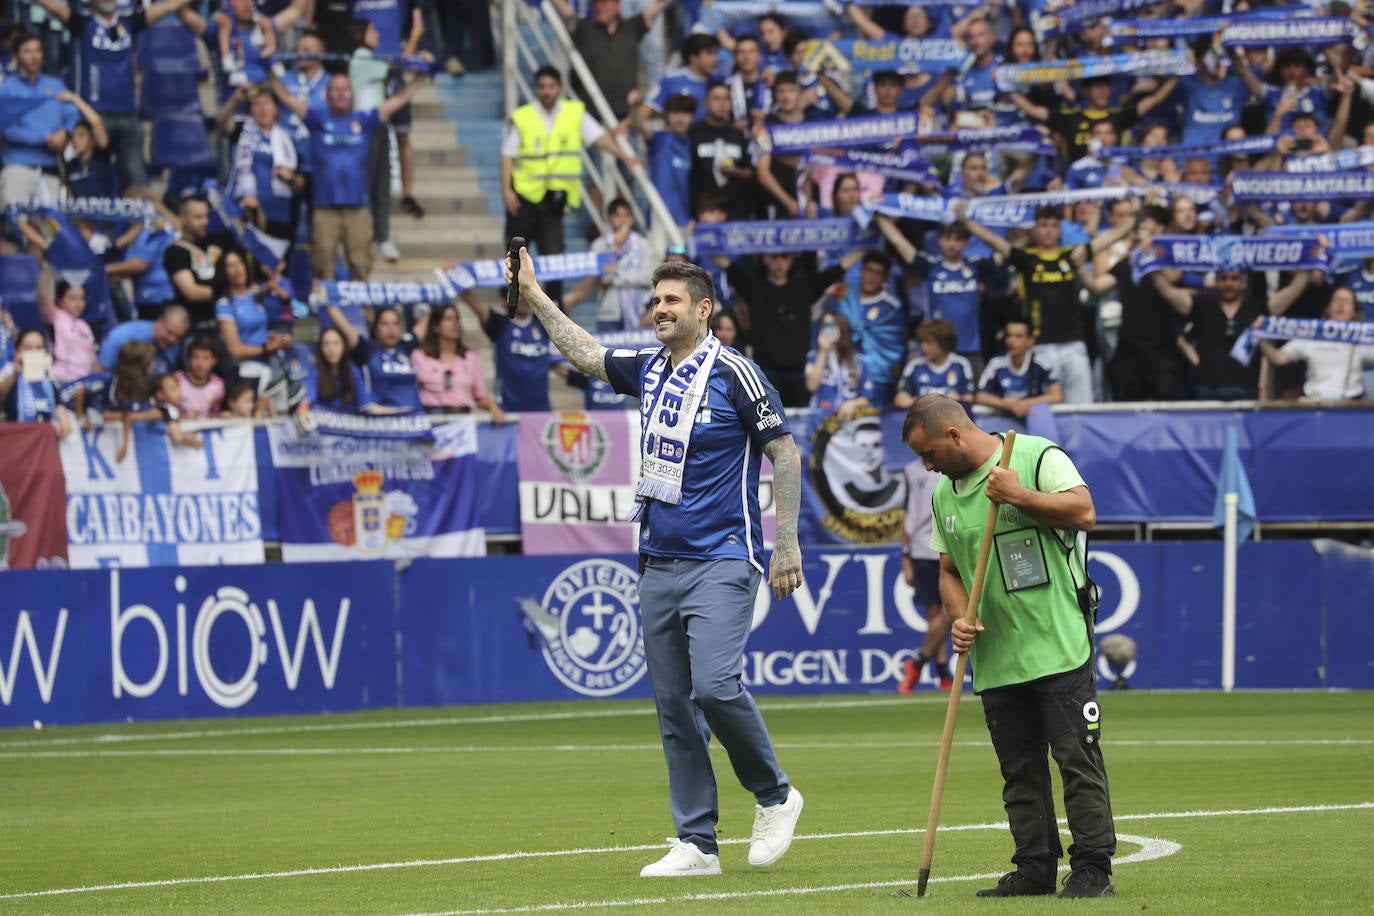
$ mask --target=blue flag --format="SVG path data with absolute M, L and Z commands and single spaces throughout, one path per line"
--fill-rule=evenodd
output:
M 1219 476 L 1212 523 L 1214 528 L 1223 528 L 1225 523 L 1225 498 L 1227 493 L 1238 493 L 1238 541 L 1248 540 L 1256 524 L 1256 508 L 1248 476 L 1240 460 L 1236 427 L 1227 427 L 1224 451 Z

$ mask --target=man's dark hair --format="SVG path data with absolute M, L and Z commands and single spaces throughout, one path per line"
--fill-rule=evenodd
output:
M 718 50 L 720 46 L 719 40 L 713 35 L 701 33 L 694 33 L 686 38 L 682 46 L 682 55 L 684 60 L 688 61 L 702 53 L 713 50 Z
M 1169 209 L 1159 204 L 1149 204 L 1141 208 L 1137 216 L 1137 226 L 1142 221 L 1146 219 L 1150 219 L 1162 227 L 1167 227 L 1170 223 L 1172 218 Z
M 624 197 L 616 197 L 607 204 L 606 211 L 608 216 L 622 210 L 633 213 L 630 203 Z
M 971 423 L 965 410 L 959 402 L 943 394 L 927 394 L 918 399 L 910 408 L 904 421 L 902 434 L 904 443 L 909 442 L 911 431 L 919 425 L 927 436 L 941 435 L 944 429 L 950 426 L 967 428 Z
M 735 37 L 735 43 L 737 47 L 740 42 L 751 42 L 761 47 L 761 40 L 757 34 L 751 33 L 746 33 Z
M 547 77 L 551 78 L 562 85 L 563 80 L 561 72 L 555 67 L 551 65 L 544 65 L 535 71 L 534 80 L 536 82 L 543 77 Z
M 966 241 L 970 239 L 971 235 L 966 225 L 958 222 L 954 222 L 942 226 L 939 232 L 939 237 L 944 237 L 955 238 Z
M 769 12 L 759 17 L 757 21 L 761 24 L 770 20 L 779 27 L 785 34 L 787 31 L 787 25 L 785 19 L 781 14 L 774 12 Z
M 1026 318 L 1018 316 L 1014 316 L 1007 319 L 1004 323 L 1004 329 L 1013 325 L 1020 325 L 1025 328 L 1025 332 L 1028 337 L 1034 337 L 1033 329 L 1030 321 Z
M 773 85 L 774 91 L 780 83 L 789 83 L 800 87 L 800 79 L 796 70 L 785 70 L 776 74 Z
M 730 90 L 728 84 L 723 81 L 715 79 L 707 81 L 705 92 L 708 96 L 713 91 L 720 88 L 724 88 L 728 93 Z
M 13 54 L 17 54 L 22 47 L 31 41 L 42 41 L 41 36 L 36 33 L 22 29 L 18 29 L 10 35 L 7 43 Z
M 903 81 L 903 77 L 897 70 L 882 70 L 874 73 L 872 77 L 872 82 L 874 86 L 882 84 L 893 84 L 901 87 Z
M 1037 222 L 1043 219 L 1047 220 L 1051 219 L 1057 222 L 1062 222 L 1063 216 L 1061 210 L 1058 206 L 1050 205 L 1043 205 L 1036 208 L 1034 218 Z
M 665 114 L 680 112 L 696 115 L 699 105 L 698 100 L 692 95 L 688 93 L 675 93 L 667 98 L 664 103 L 664 110 Z
M 729 210 L 727 198 L 723 193 L 716 191 L 702 193 L 699 197 L 696 204 L 696 212 L 699 216 L 703 212 L 711 210 L 719 210 L 725 212 Z
M 955 351 L 958 340 L 957 331 L 952 322 L 943 318 L 938 318 L 923 322 L 917 329 L 916 336 L 918 341 L 928 340 L 938 344 L 945 353 L 951 353 Z
M 865 253 L 862 259 L 862 264 L 869 264 L 871 263 L 880 265 L 885 271 L 890 272 L 892 265 L 892 259 L 886 252 L 880 251 L 870 251 Z
M 706 298 L 715 303 L 715 288 L 710 275 L 702 268 L 689 262 L 670 261 L 661 263 L 654 271 L 652 277 L 652 284 L 655 288 L 663 280 L 684 282 L 693 306 Z

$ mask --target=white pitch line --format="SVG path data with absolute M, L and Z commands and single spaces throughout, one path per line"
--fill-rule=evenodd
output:
M 554 858 L 578 855 L 613 854 L 662 850 L 663 844 L 501 853 L 438 859 L 323 867 L 282 871 L 203 876 L 85 886 L 0 894 L 0 900 L 17 899 L 178 886 L 326 875 L 531 859 Z M 1305 813 L 1374 809 L 1374 801 L 1350 804 L 1236 809 L 1220 811 L 1195 811 L 1126 815 L 1115 815 L 1116 821 Z M 796 841 L 844 839 L 923 834 L 923 828 L 895 828 L 883 830 L 798 835 Z M 939 828 L 946 832 L 1007 828 L 1005 822 L 947 826 Z M 741 838 L 722 841 L 721 845 L 743 844 L 750 841 Z M 1122 862 L 1137 861 L 1128 856 L 1115 861 Z M 972 876 L 969 880 L 987 876 Z
M 279 756 L 415 755 L 426 754 L 659 752 L 662 748 L 658 742 L 609 745 L 521 745 L 401 746 L 322 748 L 215 748 L 51 750 L 0 751 L 0 760 L 54 759 L 194 757 Z M 1108 741 L 1118 747 L 1230 747 L 1234 746 L 1281 747 L 1360 747 L 1374 745 L 1374 739 L 1183 740 L 1179 739 Z M 901 742 L 775 742 L 775 747 L 782 750 L 826 751 L 927 749 L 940 747 L 940 741 L 905 741 Z M 954 741 L 954 746 L 972 748 L 990 747 L 989 740 Z
M 614 908 L 687 902 L 733 900 L 765 896 L 822 894 L 917 884 L 917 879 L 908 877 L 904 879 L 832 885 L 689 894 L 675 897 L 639 898 L 616 900 L 545 904 L 509 908 L 456 910 L 419 914 L 414 916 L 488 916 L 492 914 L 526 913 L 598 908 Z M 1173 855 L 1182 849 L 1181 844 L 1166 840 L 1118 834 L 1118 841 L 1140 844 L 1141 848 L 1132 854 L 1113 860 L 1113 866 L 1149 861 Z M 929 883 L 952 883 L 998 879 L 1001 872 L 929 878 Z M 1059 866 L 1059 871 L 1069 871 L 1069 866 Z M 1002 827 L 1006 825 L 986 825 Z
M 578 712 L 509 714 L 466 717 L 447 717 L 374 722 L 334 722 L 311 725 L 265 726 L 248 728 L 157 732 L 130 734 L 109 733 L 91 736 L 29 740 L 0 741 L 0 748 L 67 745 L 270 735 L 284 735 L 364 730 L 555 721 L 651 716 L 655 714 L 651 705 L 643 708 L 611 708 Z M 805 710 L 810 711 L 880 706 L 947 705 L 947 695 L 926 697 L 882 698 L 840 701 L 759 703 L 764 712 Z M 974 702 L 973 698 L 965 697 L 964 702 Z

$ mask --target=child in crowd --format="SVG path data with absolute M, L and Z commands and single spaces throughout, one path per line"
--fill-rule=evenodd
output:
M 51 372 L 53 380 L 59 383 L 71 382 L 91 373 L 97 364 L 97 349 L 94 335 L 88 323 L 81 318 L 86 306 L 86 293 L 82 286 L 58 280 L 55 290 L 55 297 L 49 298 L 42 292 L 44 284 L 40 284 L 39 302 L 44 320 L 53 327 L 53 361 Z
M 224 9 L 215 13 L 213 19 L 217 27 L 218 47 L 222 68 L 229 87 L 267 82 L 264 58 L 270 59 L 277 51 L 276 32 L 269 16 L 257 12 L 253 0 L 228 0 Z
M 182 410 L 181 387 L 176 377 L 172 375 L 160 375 L 153 379 L 153 399 L 161 418 L 165 420 L 169 439 L 176 445 L 184 445 L 196 448 L 203 448 L 203 443 L 200 437 L 192 433 L 187 433 L 181 430 L 179 422 L 183 415 Z
M 945 394 L 968 405 L 974 402 L 974 374 L 969 360 L 954 351 L 958 339 L 954 326 L 949 320 L 941 318 L 922 323 L 917 330 L 916 336 L 923 355 L 908 362 L 903 372 L 894 401 L 896 408 L 907 409 L 923 395 L 935 393 Z
M 255 386 L 245 382 L 237 382 L 229 387 L 224 398 L 224 408 L 220 413 L 221 418 L 252 419 L 277 416 L 270 397 L 257 395 Z
M 175 394 L 155 381 L 152 375 L 156 351 L 153 344 L 147 341 L 131 341 L 120 348 L 104 417 L 107 422 L 121 421 L 124 432 L 115 459 L 122 462 L 127 455 L 134 421 L 153 421 L 166 420 L 169 436 L 175 444 L 201 448 L 203 443 L 197 436 L 184 434 L 179 427 L 180 411 L 175 402 L 180 400 L 178 387 Z M 159 381 L 171 376 L 160 376 Z
M 225 392 L 224 381 L 212 371 L 218 363 L 214 344 L 210 338 L 202 335 L 193 339 L 189 345 L 186 358 L 186 369 L 175 374 L 174 378 L 180 389 L 180 401 L 183 415 L 189 419 L 214 417 L 219 413 Z
M 1033 405 L 1040 403 L 1055 404 L 1063 402 L 1062 387 L 1054 373 L 1037 360 L 1031 350 L 1035 343 L 1029 323 L 1023 319 L 1015 318 L 1006 322 L 1004 329 L 1004 342 L 1007 352 L 990 360 L 979 382 L 976 402 L 1022 418 L 1026 417 Z

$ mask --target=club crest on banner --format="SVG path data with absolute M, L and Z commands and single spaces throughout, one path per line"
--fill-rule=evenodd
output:
M 541 437 L 546 453 L 555 466 L 573 482 L 581 481 L 595 474 L 603 464 L 607 454 L 608 440 L 605 431 L 589 414 L 581 412 L 564 412 L 552 414 L 543 431 Z
M 857 544 L 889 543 L 900 538 L 905 515 L 906 483 L 903 475 L 886 468 L 880 414 L 870 406 L 856 411 L 853 420 L 845 421 L 833 413 L 817 425 L 812 436 L 809 469 L 813 489 L 824 510 L 819 523 L 833 534 Z
M 566 686 L 584 696 L 605 697 L 617 695 L 639 681 L 647 670 L 638 613 L 638 576 L 630 567 L 607 559 L 582 560 L 564 569 L 549 586 L 541 600 L 519 598 L 521 625 L 540 649 L 550 671 Z
M 368 469 L 353 475 L 355 491 L 350 500 L 337 503 L 329 513 L 328 526 L 331 539 L 340 545 L 353 547 L 363 556 L 378 556 L 384 553 L 389 541 L 403 538 L 414 529 L 418 506 L 411 495 L 401 490 L 383 491 L 385 477 L 380 471 Z

